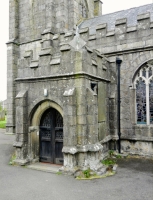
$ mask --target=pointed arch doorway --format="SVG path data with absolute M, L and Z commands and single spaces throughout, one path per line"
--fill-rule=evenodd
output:
M 63 119 L 61 115 L 57 110 L 53 108 L 48 108 L 44 113 L 41 118 L 40 125 L 40 132 L 39 137 L 40 145 L 39 143 L 40 148 L 39 153 L 40 156 L 39 157 L 40 162 L 45 162 L 55 164 L 63 164 L 63 155 L 62 151 L 63 145 Z

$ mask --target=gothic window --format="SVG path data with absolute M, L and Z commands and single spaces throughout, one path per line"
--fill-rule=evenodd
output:
M 148 125 L 153 124 L 153 72 L 152 74 L 153 69 L 153 65 L 149 64 L 146 64 L 139 70 L 135 78 L 134 85 L 135 85 L 136 93 L 136 102 L 137 124 L 146 124 Z

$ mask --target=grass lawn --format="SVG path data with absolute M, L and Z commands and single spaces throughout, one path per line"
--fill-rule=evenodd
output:
M 5 129 L 6 127 L 6 117 L 4 121 L 0 121 L 0 128 L 1 128 Z

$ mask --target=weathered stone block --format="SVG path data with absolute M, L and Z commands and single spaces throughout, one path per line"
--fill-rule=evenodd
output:
M 107 134 L 107 130 L 108 128 L 106 122 L 100 122 L 102 123 L 98 123 L 99 127 L 99 132 L 98 130 L 99 134 L 99 141 L 103 140 L 106 136 Z

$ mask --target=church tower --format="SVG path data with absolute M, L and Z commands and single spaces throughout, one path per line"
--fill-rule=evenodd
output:
M 37 60 L 38 56 L 36 52 L 41 48 L 38 43 L 41 39 L 43 34 L 47 38 L 51 39 L 54 34 L 58 34 L 63 33 L 74 30 L 78 24 L 79 24 L 85 19 L 93 17 L 101 14 L 101 8 L 102 2 L 99 0 L 44 0 L 10 0 L 9 7 L 10 12 L 9 29 L 9 42 L 7 43 L 8 49 L 8 84 L 7 88 L 8 94 L 7 93 L 8 106 L 7 131 L 11 133 L 15 132 L 15 112 L 14 108 L 15 104 L 15 85 L 14 81 L 17 76 L 17 63 L 22 53 L 18 50 L 23 52 L 24 48 L 31 44 L 33 45 L 33 51 L 29 51 L 29 54 L 32 60 Z

